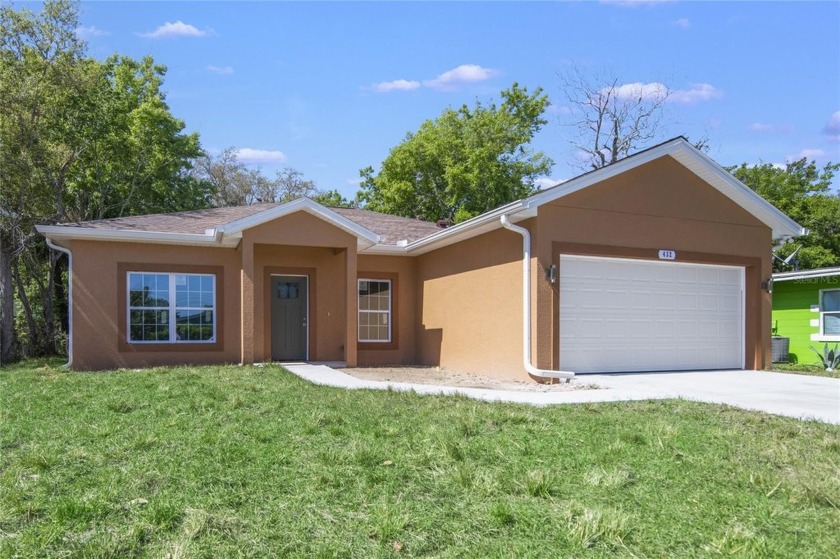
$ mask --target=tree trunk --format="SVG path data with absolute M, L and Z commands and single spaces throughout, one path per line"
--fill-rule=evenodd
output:
M 17 260 L 12 267 L 13 278 L 17 286 L 18 294 L 18 298 L 23 308 L 26 321 L 29 332 L 29 337 L 28 342 L 29 350 L 24 352 L 24 354 L 34 355 L 40 353 L 41 346 L 38 328 L 26 293 L 24 284 L 20 275 L 19 264 Z
M 11 255 L 12 247 L 6 232 L 0 232 L 0 363 L 7 363 L 17 359 L 17 342 L 14 315 L 14 304 Z

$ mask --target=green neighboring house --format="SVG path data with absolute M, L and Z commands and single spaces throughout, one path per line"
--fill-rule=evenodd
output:
M 778 337 L 789 338 L 789 362 L 807 364 L 820 362 L 811 347 L 821 350 L 827 342 L 831 348 L 840 342 L 840 267 L 813 270 L 777 273 L 773 275 L 772 312 L 774 348 Z M 774 350 L 774 362 L 776 357 Z

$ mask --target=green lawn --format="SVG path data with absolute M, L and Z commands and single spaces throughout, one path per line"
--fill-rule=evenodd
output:
M 838 557 L 840 530 L 840 427 L 682 401 L 560 406 L 541 409 L 519 405 L 482 403 L 459 397 L 431 397 L 380 391 L 348 391 L 312 386 L 277 367 L 203 367 L 71 374 L 52 364 L 30 363 L 0 370 L 0 557 L 654 557 Z
M 833 370 L 829 371 L 818 365 L 804 364 L 795 364 L 773 363 L 773 372 L 777 372 L 826 377 L 836 378 L 840 378 L 840 370 Z

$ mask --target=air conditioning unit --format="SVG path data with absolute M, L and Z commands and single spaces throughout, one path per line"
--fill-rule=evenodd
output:
M 789 351 L 790 337 L 774 336 L 772 338 L 771 351 L 773 363 L 785 363 L 789 362 Z

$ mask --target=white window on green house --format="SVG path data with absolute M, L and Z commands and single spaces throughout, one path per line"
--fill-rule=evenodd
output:
M 214 343 L 216 338 L 216 303 L 215 276 L 211 274 L 185 274 L 146 272 L 128 272 L 127 284 L 128 296 L 128 343 Z
M 833 290 L 824 290 L 820 292 L 820 334 L 822 338 L 840 341 L 840 288 Z
M 391 341 L 391 280 L 361 279 L 358 282 L 359 301 L 358 320 L 358 342 L 387 343 Z

